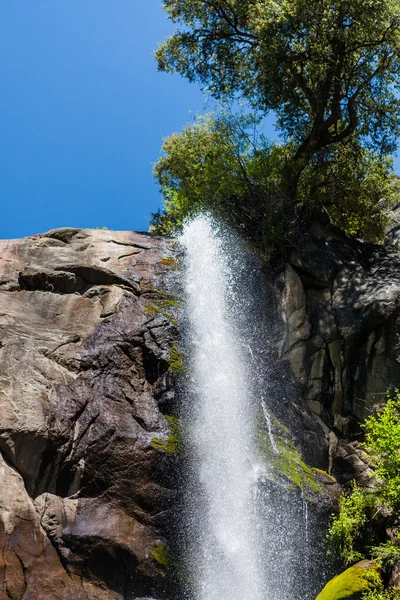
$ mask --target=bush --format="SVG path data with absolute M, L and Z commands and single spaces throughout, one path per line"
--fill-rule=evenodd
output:
M 366 419 L 364 426 L 366 433 L 364 447 L 373 458 L 376 465 L 376 475 L 380 482 L 379 493 L 385 503 L 394 509 L 400 509 L 400 391 L 396 389 L 394 398 L 388 398 L 386 405 L 377 414 Z
M 373 491 L 364 490 L 354 484 L 351 490 L 340 499 L 338 515 L 333 516 L 328 533 L 330 551 L 340 557 L 346 565 L 367 556 L 378 560 L 381 564 L 390 567 L 400 558 L 400 536 L 397 532 L 399 523 L 397 515 L 400 507 L 400 393 L 397 389 L 393 398 L 389 397 L 386 404 L 374 415 L 367 418 L 363 426 L 365 430 L 365 441 L 362 445 L 369 454 L 376 467 L 374 474 L 376 484 Z M 391 540 L 385 539 L 386 532 L 391 529 Z

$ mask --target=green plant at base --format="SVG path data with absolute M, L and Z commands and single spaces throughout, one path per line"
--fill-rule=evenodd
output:
M 362 595 L 361 600 L 400 600 L 400 588 L 392 588 L 388 590 L 372 590 Z
M 385 406 L 375 415 L 368 417 L 365 422 L 364 427 L 366 433 L 364 446 L 368 453 L 372 456 L 376 466 L 375 474 L 380 483 L 379 488 L 379 492 L 385 502 L 390 506 L 394 508 L 400 508 L 400 392 L 396 388 L 394 398 L 389 397 Z
M 374 466 L 374 486 L 369 490 L 364 490 L 356 485 L 339 500 L 339 513 L 332 518 L 328 534 L 328 540 L 332 552 L 341 557 L 347 565 L 365 555 L 371 556 L 384 566 L 392 566 L 400 557 L 400 539 L 382 541 L 382 533 L 389 528 L 395 531 L 399 524 L 397 515 L 400 507 L 400 393 L 397 389 L 393 398 L 388 397 L 386 404 L 373 415 L 367 418 L 363 426 L 365 430 L 365 442 L 361 445 L 369 455 Z
M 400 545 L 395 545 L 393 542 L 390 541 L 371 548 L 370 553 L 373 558 L 376 559 L 379 564 L 383 564 L 386 566 L 393 567 L 400 558 Z M 400 540 L 398 535 L 398 540 L 399 544 L 400 544 Z
M 341 497 L 339 501 L 339 513 L 332 519 L 327 537 L 330 548 L 330 552 L 341 557 L 346 565 L 351 564 L 363 558 L 364 554 L 355 549 L 356 543 L 358 539 L 361 535 L 368 518 L 367 514 L 369 508 L 374 507 L 375 500 L 371 495 L 366 493 L 355 484 L 350 493 Z

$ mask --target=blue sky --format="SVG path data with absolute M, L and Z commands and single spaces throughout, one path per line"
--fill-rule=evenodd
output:
M 188 83 L 178 76 L 158 73 L 152 51 L 174 29 L 160 5 L 160 0 L 0 0 L 0 187 L 1 201 L 0 238 L 18 237 L 66 226 L 147 230 L 149 213 L 156 210 L 161 203 L 159 192 L 151 173 L 151 163 L 159 156 L 162 137 L 180 129 L 198 111 L 203 111 L 204 99 L 197 85 Z
M 149 217 L 162 203 L 158 188 L 153 180 L 151 163 L 159 157 L 162 138 L 182 128 L 196 113 L 208 110 L 199 87 L 176 75 L 158 73 L 152 53 L 158 43 L 173 31 L 174 26 L 167 18 L 158 0 L 0 0 L 0 193 L 1 203 L 0 238 L 20 237 L 64 226 L 147 230 Z M 265 130 L 268 136 L 275 136 L 271 118 Z

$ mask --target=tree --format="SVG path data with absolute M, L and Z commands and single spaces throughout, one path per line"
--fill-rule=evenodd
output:
M 287 154 L 287 148 L 269 143 L 264 137 L 257 134 L 257 120 L 251 115 L 239 116 L 226 113 L 219 115 L 209 114 L 198 118 L 183 129 L 181 133 L 176 133 L 165 139 L 162 149 L 165 154 L 155 163 L 154 174 L 163 192 L 167 212 L 153 215 L 152 228 L 155 232 L 169 235 L 186 218 L 200 211 L 209 210 L 217 214 L 232 226 L 243 231 L 251 237 L 261 239 L 265 233 L 266 223 L 270 236 L 282 215 L 284 190 L 279 188 L 280 171 Z
M 251 115 L 241 116 L 225 113 L 201 117 L 164 140 L 162 157 L 155 163 L 154 174 L 164 194 L 166 212 L 159 212 L 152 216 L 152 231 L 169 236 L 187 218 L 200 211 L 209 210 L 264 248 L 289 243 L 301 224 L 298 211 L 294 211 L 287 189 L 282 180 L 282 174 L 295 150 L 294 144 L 280 145 L 271 143 L 257 133 L 257 120 Z M 388 159 L 383 159 L 354 141 L 343 142 L 314 155 L 303 171 L 297 191 L 298 204 L 304 216 L 323 210 L 333 222 L 352 235 L 373 240 L 382 237 L 387 221 L 386 210 L 396 196 L 396 180 L 392 176 L 392 162 Z
M 351 139 L 383 156 L 393 153 L 400 128 L 400 103 L 397 97 L 400 67 L 400 0 L 162 0 L 171 20 L 181 27 L 157 49 L 156 56 L 160 70 L 177 72 L 208 87 L 213 96 L 220 99 L 243 96 L 256 108 L 264 112 L 274 110 L 278 117 L 278 124 L 283 136 L 294 143 L 293 160 L 289 163 L 286 175 L 291 184 L 291 194 L 296 197 L 299 180 L 303 171 L 315 155 Z

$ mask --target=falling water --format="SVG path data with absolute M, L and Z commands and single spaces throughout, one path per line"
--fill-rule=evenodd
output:
M 187 262 L 186 277 L 187 310 L 190 317 L 191 367 L 194 402 L 190 410 L 188 438 L 192 441 L 198 479 L 196 510 L 202 528 L 198 533 L 198 555 L 195 560 L 195 600 L 266 600 L 262 571 L 258 554 L 258 533 L 254 502 L 257 458 L 255 450 L 250 387 L 246 361 L 246 355 L 230 318 L 231 273 L 219 241 L 213 232 L 210 220 L 203 216 L 190 223 L 185 229 L 181 241 L 186 251 Z
M 274 454 L 278 454 L 279 452 L 276 444 L 275 437 L 272 430 L 271 416 L 268 410 L 264 399 L 262 399 L 261 404 L 263 412 L 267 425 L 268 434 L 273 452 Z
M 308 563 L 311 524 L 306 499 L 279 475 L 274 474 L 269 460 L 279 459 L 280 453 L 273 429 L 274 395 L 282 402 L 282 385 L 273 383 L 271 362 L 267 358 L 268 337 L 259 322 L 266 305 L 257 310 L 253 300 L 262 297 L 258 266 L 252 270 L 257 273 L 251 284 L 252 269 L 236 241 L 219 234 L 211 219 L 203 215 L 186 226 L 180 240 L 185 253 L 184 286 L 186 302 L 185 357 L 189 367 L 182 408 L 182 425 L 189 467 L 186 479 L 184 552 L 187 569 L 184 597 L 197 600 L 310 600 L 315 597 L 315 583 L 309 575 L 313 569 Z M 260 440 L 269 447 L 270 459 L 261 454 Z

